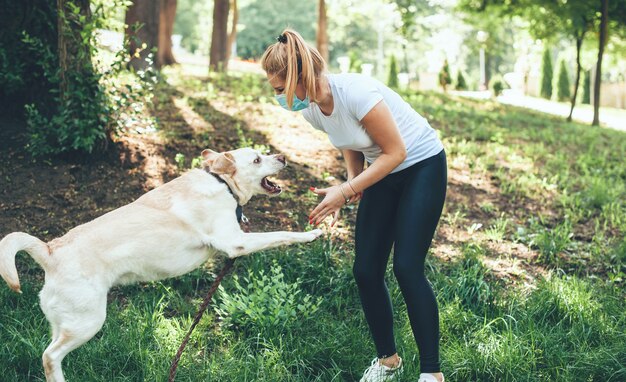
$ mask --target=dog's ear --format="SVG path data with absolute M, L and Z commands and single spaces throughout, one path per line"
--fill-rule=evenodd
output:
M 211 158 L 217 156 L 215 155 L 219 155 L 219 153 L 214 151 L 210 149 L 206 149 L 201 152 L 202 159 L 204 160 L 208 160 Z
M 235 161 L 233 155 L 227 152 L 228 153 L 218 154 L 208 159 L 209 163 L 208 162 L 210 172 L 218 175 L 222 175 L 222 174 L 231 176 L 235 174 L 236 170 Z

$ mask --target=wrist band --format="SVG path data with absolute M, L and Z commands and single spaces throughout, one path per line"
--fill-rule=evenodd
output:
M 350 187 L 356 196 L 357 193 L 351 184 L 351 180 L 347 180 L 349 181 L 347 182 Z
M 344 197 L 345 203 L 346 204 L 348 203 L 350 199 L 347 197 L 346 196 L 343 190 L 342 185 L 341 183 L 339 186 L 339 187 L 343 197 Z

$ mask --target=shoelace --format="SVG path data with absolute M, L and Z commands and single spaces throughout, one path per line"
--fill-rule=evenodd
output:
M 368 376 L 377 368 L 378 364 L 378 359 L 374 359 L 371 364 L 370 367 L 367 368 L 364 374 L 366 376 Z
M 378 377 L 387 375 L 387 373 L 393 373 L 396 371 L 394 368 L 390 368 L 380 364 L 377 358 L 375 358 L 372 362 L 370 366 L 366 370 L 364 374 L 365 377 Z

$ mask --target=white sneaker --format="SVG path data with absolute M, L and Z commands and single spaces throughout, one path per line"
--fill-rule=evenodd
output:
M 378 358 L 374 358 L 370 366 L 365 371 L 363 376 L 360 380 L 360 382 L 382 382 L 393 381 L 395 377 L 401 374 L 403 370 L 402 358 L 399 358 L 399 362 L 397 366 L 393 368 L 380 364 Z
M 421 373 L 418 382 L 438 382 L 437 378 L 435 378 L 432 374 L 426 373 Z M 446 380 L 444 379 L 446 378 L 442 379 L 442 382 Z

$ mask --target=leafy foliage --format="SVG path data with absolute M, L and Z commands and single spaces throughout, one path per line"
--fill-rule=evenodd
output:
M 396 89 L 399 87 L 398 76 L 398 70 L 395 56 L 393 54 L 390 59 L 389 66 L 389 70 L 387 84 L 390 88 Z
M 441 87 L 445 90 L 446 90 L 447 85 L 453 84 L 452 83 L 452 78 L 450 72 L 449 65 L 447 59 L 446 59 L 438 75 L 439 83 Z
M 0 65 L 0 77 L 6 80 L 9 86 L 5 88 L 13 108 L 23 108 L 26 117 L 28 140 L 27 149 L 35 158 L 73 152 L 89 153 L 97 149 L 104 149 L 114 133 L 127 127 L 129 117 L 139 116 L 144 112 L 142 106 L 150 103 L 152 87 L 156 80 L 154 72 L 140 72 L 138 81 L 131 75 L 123 75 L 128 57 L 118 53 L 112 63 L 101 64 L 96 44 L 96 31 L 113 23 L 111 9 L 124 8 L 128 2 L 124 0 L 117 0 L 106 7 L 96 0 L 90 17 L 70 0 L 65 3 L 66 8 L 59 14 L 59 24 L 56 22 L 57 10 L 39 4 L 36 10 L 40 16 L 29 25 L 17 26 L 8 35 L 20 33 L 13 51 L 24 52 L 23 64 L 11 66 Z M 59 66 L 60 59 L 57 44 L 50 36 L 56 35 L 57 25 L 61 26 L 63 37 L 72 50 L 62 54 L 70 54 L 71 65 L 64 69 Z M 12 57 L 16 56 L 0 49 L 0 57 Z M 38 90 L 37 94 L 27 94 L 29 85 Z M 49 28 L 45 33 L 38 30 L 43 26 Z
M 234 276 L 233 285 L 237 292 L 228 292 L 220 285 L 219 306 L 216 310 L 225 325 L 243 329 L 249 333 L 255 333 L 259 331 L 266 334 L 277 334 L 276 330 L 282 330 L 297 323 L 302 323 L 314 315 L 321 305 L 321 297 L 314 299 L 308 294 L 302 295 L 299 279 L 292 283 L 286 282 L 282 267 L 275 263 L 270 269 L 267 275 L 263 269 L 256 274 L 249 270 L 247 277 Z
M 467 90 L 468 88 L 465 78 L 465 77 L 463 74 L 462 70 L 459 69 L 457 73 L 456 86 L 456 90 Z
M 549 100 L 552 96 L 553 89 L 552 86 L 553 72 L 553 68 L 551 56 L 549 49 L 545 49 L 543 54 L 542 61 L 540 83 L 540 95 Z
M 505 87 L 505 83 L 501 75 L 496 75 L 491 78 L 489 83 L 489 87 L 492 91 L 495 96 L 499 96 L 502 92 Z
M 566 65 L 565 60 L 561 60 L 560 63 L 558 73 L 557 75 L 556 98 L 559 101 L 564 101 L 569 99 L 571 95 L 570 83 L 569 76 Z
M 276 42 L 276 37 L 287 27 L 297 30 L 306 41 L 315 41 L 316 2 L 310 1 L 285 0 L 280 2 L 268 1 L 252 1 L 247 5 L 240 6 L 240 18 L 239 23 L 243 27 L 237 35 L 237 46 L 238 54 L 243 58 L 259 58 L 268 46 Z

